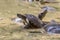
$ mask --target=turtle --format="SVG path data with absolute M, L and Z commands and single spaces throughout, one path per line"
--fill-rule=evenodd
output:
M 44 26 L 44 30 L 49 34 L 60 34 L 60 23 L 55 22 L 57 21 L 52 20 L 52 21 Z
M 22 19 L 25 18 L 24 20 L 26 20 L 27 21 L 28 20 L 27 25 L 24 28 L 29 29 L 29 28 L 41 28 L 43 23 L 41 20 L 40 21 L 39 18 L 31 14 L 25 14 L 25 15 L 23 15 L 23 18 L 22 17 L 20 17 L 20 13 L 19 16 L 17 15 L 19 18 L 22 18 Z M 26 20 L 26 19 L 28 19 Z
M 38 14 L 38 18 L 41 20 L 44 18 L 47 13 L 47 7 L 43 9 L 41 13 Z
M 27 21 L 28 19 L 27 26 L 26 24 L 24 28 L 27 29 L 33 29 L 40 28 L 44 28 L 44 29 L 48 34 L 52 33 L 51 34 L 53 33 L 58 34 L 60 33 L 60 24 L 53 20 L 52 21 L 48 23 L 43 26 L 43 22 L 40 20 L 38 20 L 40 19 L 35 16 L 31 14 L 25 14 L 24 17 L 26 17 Z

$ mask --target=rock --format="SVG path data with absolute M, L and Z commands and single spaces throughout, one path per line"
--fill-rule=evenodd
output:
M 47 33 L 50 34 L 60 34 L 60 24 L 53 20 L 52 21 L 44 26 L 46 28 L 44 28 Z
M 42 4 L 49 3 L 60 3 L 55 0 L 40 0 L 41 5 Z
M 43 11 L 46 7 L 48 11 L 49 12 L 56 12 L 56 9 L 53 7 L 49 6 L 46 6 L 42 7 Z
M 19 24 L 23 23 L 23 20 L 20 18 L 13 18 L 11 19 L 14 23 Z
M 55 0 L 44 0 L 47 2 L 53 3 L 57 1 Z

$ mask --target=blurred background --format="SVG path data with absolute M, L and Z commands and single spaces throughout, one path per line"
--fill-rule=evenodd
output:
M 19 25 L 11 21 L 11 19 L 17 17 L 16 15 L 17 13 L 22 14 L 32 14 L 36 16 L 43 10 L 42 8 L 47 6 L 48 8 L 48 12 L 44 18 L 43 21 L 47 21 L 48 22 L 53 19 L 54 20 L 58 22 L 60 22 L 60 0 L 0 0 L 0 40 L 60 40 L 60 36 L 58 35 L 59 36 L 54 35 L 40 34 L 41 33 L 35 34 L 31 34 L 27 31 L 31 31 L 29 30 L 25 30 L 20 28 L 20 25 L 24 25 L 22 24 Z M 39 29 L 38 29 L 39 31 L 41 30 Z

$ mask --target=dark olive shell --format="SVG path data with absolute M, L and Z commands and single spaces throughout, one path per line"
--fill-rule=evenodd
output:
M 25 14 L 26 18 L 28 19 L 29 23 L 32 27 L 30 28 L 41 28 L 42 26 L 42 21 L 41 21 L 35 16 L 31 14 Z

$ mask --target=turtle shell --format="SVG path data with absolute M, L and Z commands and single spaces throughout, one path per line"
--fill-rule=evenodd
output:
M 42 26 L 42 21 L 40 20 L 35 16 L 31 14 L 25 14 L 25 15 L 29 22 L 32 27 L 30 28 L 41 28 Z

